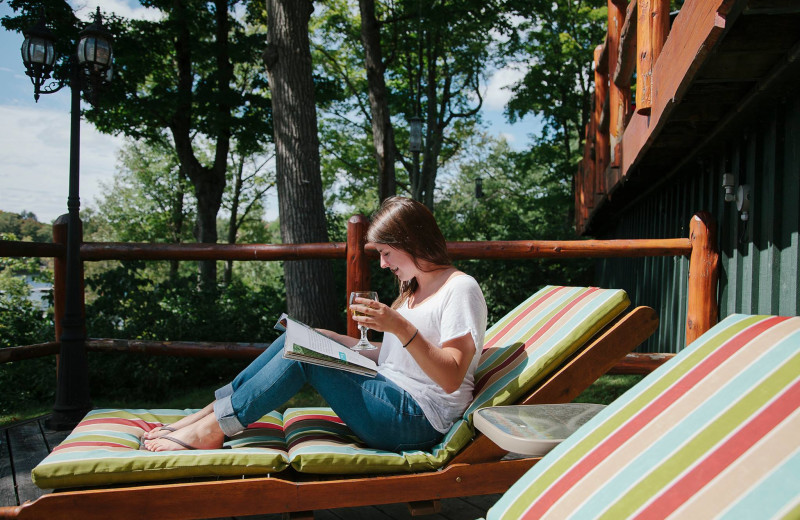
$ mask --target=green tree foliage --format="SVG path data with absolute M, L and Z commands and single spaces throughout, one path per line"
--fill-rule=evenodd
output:
M 52 275 L 37 258 L 0 258 L 0 349 L 53 341 L 54 333 L 52 306 L 48 306 L 52 297 L 48 296 L 42 300 L 49 308 L 43 309 L 38 300 L 31 297 L 31 287 L 27 280 L 52 281 Z M 55 386 L 55 366 L 54 357 L 7 363 L 0 368 L 0 415 L 6 415 L 21 406 L 25 406 L 33 403 L 52 402 Z M 16 235 L 0 231 L 0 240 L 17 240 Z
M 565 177 L 571 176 L 580 157 L 579 152 L 591 107 L 591 87 L 593 80 L 593 50 L 604 39 L 607 22 L 607 3 L 600 0 L 572 0 L 560 2 L 549 2 L 541 0 L 510 0 L 509 5 L 521 18 L 506 47 L 506 52 L 530 65 L 522 81 L 513 88 L 514 94 L 506 109 L 511 122 L 528 114 L 535 114 L 543 118 L 544 128 L 538 142 L 554 153 L 551 164 L 560 166 Z
M 161 141 L 151 145 L 144 142 L 129 141 L 121 150 L 118 157 L 118 168 L 110 184 L 102 184 L 102 194 L 97 206 L 89 215 L 85 235 L 91 235 L 91 240 L 117 242 L 158 242 L 179 243 L 192 240 L 191 225 L 194 217 L 196 204 L 187 179 L 183 177 L 178 160 L 173 147 Z
M 448 240 L 543 240 L 574 239 L 574 232 L 568 219 L 569 207 L 572 200 L 568 185 L 552 178 L 547 169 L 535 161 L 535 154 L 514 153 L 505 140 L 491 140 L 484 137 L 478 137 L 469 143 L 470 156 L 463 159 L 459 169 L 445 188 L 436 207 L 437 220 Z M 490 313 L 490 322 L 504 314 L 542 286 L 548 284 L 589 284 L 591 279 L 591 264 L 585 261 L 571 260 L 558 261 L 542 259 L 538 260 L 475 260 L 459 262 L 460 267 L 475 277 L 483 287 Z M 482 197 L 476 197 L 476 178 L 482 178 Z
M 92 337 L 163 340 L 243 342 L 271 342 L 279 333 L 272 327 L 286 305 L 282 293 L 271 286 L 251 287 L 236 280 L 218 291 L 205 292 L 197 290 L 194 276 L 181 276 L 174 280 L 154 281 L 143 262 L 126 262 L 86 281 L 87 285 L 97 295 L 87 306 L 87 329 Z M 243 362 L 144 356 L 132 354 L 91 354 L 90 359 L 92 389 L 101 388 L 104 398 L 143 397 L 150 391 L 162 394 L 228 380 L 243 367 Z
M 108 25 L 114 35 L 114 80 L 101 97 L 99 107 L 87 109 L 84 116 L 103 132 L 123 134 L 152 143 L 163 142 L 167 133 L 170 137 L 183 175 L 194 187 L 197 204 L 195 235 L 199 242 L 217 242 L 216 220 L 225 186 L 229 152 L 234 141 L 244 151 L 253 151 L 269 140 L 271 133 L 271 111 L 260 55 L 263 37 L 250 28 L 263 13 L 245 2 L 181 0 L 177 1 L 149 0 L 144 5 L 161 10 L 163 17 L 157 20 L 128 20 L 113 15 L 107 16 Z M 45 9 L 59 36 L 75 36 L 81 26 L 64 0 L 45 0 Z M 39 0 L 11 0 L 8 4 L 22 15 L 4 18 L 3 23 L 8 29 L 21 30 L 32 24 L 41 4 Z M 217 270 L 214 262 L 200 262 L 204 282 L 213 286 Z M 213 142 L 213 155 L 206 160 L 195 151 L 198 137 Z M 75 54 L 73 49 L 61 48 L 61 60 L 55 76 L 61 79 L 66 77 L 63 57 Z
M 47 224 L 40 223 L 37 218 L 32 212 L 24 211 L 18 214 L 0 210 L 0 233 L 12 234 L 15 236 L 14 240 L 28 241 L 45 243 L 52 241 L 52 226 Z
M 11 279 L 4 270 L 0 274 L 0 349 L 48 342 L 54 339 L 52 308 L 48 311 L 43 311 L 30 297 L 30 287 L 18 278 Z M 50 357 L 17 361 L 3 364 L 0 368 L 0 415 L 7 415 L 27 406 L 44 403 L 53 404 L 56 379 L 55 357 Z
M 408 0 L 397 2 L 375 2 L 375 11 L 379 23 L 389 110 L 393 115 L 395 157 L 404 167 L 397 180 L 398 192 L 418 199 L 432 207 L 438 170 L 460 150 L 462 144 L 478 123 L 482 91 L 480 86 L 490 62 L 498 58 L 493 43 L 496 32 L 509 30 L 507 17 L 503 15 L 501 3 L 469 0 L 453 2 L 420 2 Z M 325 2 L 319 14 L 315 13 L 314 37 L 319 76 L 343 86 L 342 94 L 323 107 L 322 130 L 325 150 L 330 152 L 323 160 L 324 175 L 340 196 L 357 207 L 363 207 L 365 195 L 377 199 L 376 173 L 378 169 L 373 148 L 369 91 L 364 65 L 365 60 L 356 0 Z M 424 120 L 424 147 L 418 172 L 414 167 L 412 154 L 408 150 L 408 119 L 419 114 Z

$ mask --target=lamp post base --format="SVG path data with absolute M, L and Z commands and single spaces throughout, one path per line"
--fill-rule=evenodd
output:
M 68 431 L 73 429 L 85 416 L 91 408 L 91 406 L 82 409 L 62 410 L 58 410 L 54 409 L 52 415 L 46 419 L 44 423 L 46 428 L 53 431 Z

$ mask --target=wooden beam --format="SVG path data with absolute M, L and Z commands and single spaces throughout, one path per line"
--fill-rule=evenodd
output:
M 66 245 L 55 243 L 26 242 L 22 241 L 0 240 L 0 257 L 48 257 L 52 258 L 57 257 L 65 257 Z
M 55 355 L 60 352 L 60 342 L 51 342 L 47 343 L 12 347 L 10 347 L 0 349 L 0 364 L 41 357 Z
M 599 258 L 622 257 L 629 258 L 649 256 L 676 256 L 689 255 L 693 249 L 689 238 L 677 238 L 675 239 L 626 239 L 604 240 L 546 241 L 448 242 L 448 252 L 453 259 L 470 259 L 474 258 L 489 259 L 571 258 Z
M 676 354 L 668 353 L 629 353 L 625 358 L 616 364 L 608 372 L 608 374 L 621 375 L 644 375 L 648 374 L 666 362 L 673 358 Z
M 688 294 L 686 330 L 686 343 L 687 346 L 718 322 L 718 309 L 717 298 L 719 253 L 717 249 L 716 228 L 712 214 L 705 212 L 701 212 L 693 216 L 690 226 L 690 237 L 693 245 L 690 260 L 688 280 Z
M 608 81 L 608 79 L 617 76 L 618 58 L 621 46 L 620 41 L 625 21 L 626 1 L 608 0 L 608 25 L 607 44 L 611 58 L 607 77 L 608 84 L 609 150 L 607 166 L 618 167 L 620 162 L 618 147 L 623 135 L 625 122 L 631 105 L 631 92 L 629 86 L 621 87 L 613 81 Z M 612 190 L 612 186 L 606 184 L 604 193 L 608 193 Z M 602 169 L 604 180 L 606 168 Z
M 595 56 L 596 60 L 596 69 L 598 70 L 603 74 L 607 74 L 609 70 L 609 53 L 608 34 L 605 35 L 604 42 L 598 47 L 600 50 L 599 56 Z
M 622 28 L 617 56 L 616 58 L 617 62 L 613 76 L 613 82 L 621 88 L 630 87 L 637 60 L 636 56 L 637 24 L 638 21 L 637 0 L 632 0 L 628 5 L 626 9 L 625 19 Z
M 35 501 L 13 508 L 0 508 L 0 518 L 9 517 L 24 519 L 74 520 L 138 519 L 142 517 L 142 508 L 158 512 L 159 520 L 198 518 L 221 518 L 296 511 L 306 511 L 448 498 L 499 493 L 504 492 L 540 459 L 529 458 L 470 465 L 451 464 L 444 470 L 411 474 L 367 476 L 360 478 L 324 478 L 295 482 L 280 473 L 273 477 L 152 485 L 58 492 L 47 494 Z M 299 475 L 299 479 L 312 479 L 314 475 Z M 402 497 L 396 492 L 403 488 Z
M 100 243 L 86 242 L 81 245 L 81 259 L 87 261 L 112 260 L 225 260 L 248 261 L 317 259 L 345 259 L 346 244 L 341 242 L 293 244 L 217 244 L 195 243 L 173 244 L 143 243 Z
M 345 301 L 349 301 L 349 294 L 354 291 L 370 290 L 370 272 L 369 259 L 365 251 L 366 235 L 369 225 L 369 221 L 364 215 L 355 215 L 348 220 L 347 227 L 347 246 L 346 257 L 347 261 L 346 278 L 346 288 Z M 358 337 L 359 333 L 356 321 L 347 319 L 347 334 L 352 337 Z
M 717 0 L 713 1 L 689 0 L 684 5 L 672 26 L 669 36 L 653 69 L 652 83 L 654 88 L 650 114 L 634 113 L 623 134 L 621 171 L 624 178 L 641 159 L 665 122 L 671 111 L 682 98 L 694 79 L 700 67 L 704 62 L 724 31 L 726 24 L 726 16 L 735 0 Z
M 97 352 L 118 352 L 165 356 L 240 359 L 253 359 L 259 355 L 268 347 L 269 343 L 202 342 L 139 340 L 99 338 L 91 338 L 86 341 L 87 350 Z
M 657 61 L 669 31 L 669 0 L 638 0 L 637 19 L 637 56 L 636 111 L 645 115 L 649 113 L 652 105 L 652 93 L 654 86 L 652 74 L 654 66 Z
M 607 122 L 608 118 L 603 118 L 603 109 L 607 106 L 608 92 L 608 70 L 600 67 L 601 58 L 604 50 L 607 46 L 596 46 L 594 53 L 595 64 L 594 81 L 595 85 L 594 108 L 594 119 L 597 123 L 595 130 L 595 154 L 594 181 L 590 195 L 596 201 L 606 192 L 603 173 L 610 160 L 610 151 L 608 126 L 602 124 L 603 120 Z

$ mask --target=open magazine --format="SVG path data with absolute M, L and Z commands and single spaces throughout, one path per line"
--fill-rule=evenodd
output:
M 286 330 L 284 351 L 283 356 L 290 359 L 294 359 L 314 364 L 335 368 L 368 376 L 375 376 L 377 372 L 377 364 L 370 359 L 319 332 L 313 328 L 284 314 L 280 317 L 279 322 Z

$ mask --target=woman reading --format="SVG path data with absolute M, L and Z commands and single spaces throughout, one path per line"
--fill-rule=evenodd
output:
M 358 297 L 351 307 L 359 324 L 384 333 L 383 341 L 376 350 L 361 352 L 378 362 L 378 376 L 371 377 L 283 358 L 284 337 L 279 337 L 229 384 L 215 392 L 215 401 L 203 409 L 172 424 L 146 432 L 143 446 L 150 451 L 221 448 L 226 436 L 232 437 L 269 412 L 282 405 L 308 382 L 357 436 L 371 447 L 393 451 L 428 449 L 437 443 L 472 401 L 473 377 L 483 345 L 488 311 L 481 290 L 475 279 L 453 267 L 447 254 L 445 240 L 431 212 L 422 204 L 407 198 L 393 197 L 386 200 L 373 217 L 367 235 L 367 242 L 378 250 L 381 267 L 390 270 L 398 279 L 401 293 L 391 306 Z M 322 330 L 325 334 L 348 346 L 356 345 L 356 338 Z

